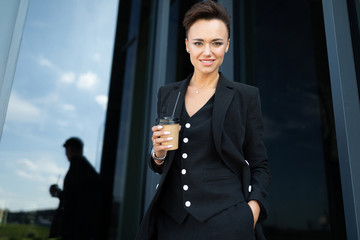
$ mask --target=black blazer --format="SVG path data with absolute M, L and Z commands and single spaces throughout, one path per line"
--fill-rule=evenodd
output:
M 270 174 L 266 151 L 263 141 L 263 133 L 264 131 L 262 122 L 260 100 L 257 88 L 243 84 L 234 82 L 227 80 L 221 72 L 219 79 L 214 98 L 214 102 L 212 120 L 212 127 L 214 143 L 218 154 L 227 166 L 242 179 L 244 192 L 245 197 L 247 201 L 253 200 L 257 200 L 261 207 L 261 213 L 258 221 L 261 222 L 266 218 L 268 211 L 268 205 L 265 199 L 268 193 L 270 185 Z M 175 116 L 180 117 L 181 111 L 187 87 L 191 78 L 191 74 L 187 79 L 161 87 L 158 93 L 157 113 L 158 117 L 171 116 L 179 92 L 181 93 L 175 114 Z M 157 203 L 162 187 L 165 178 L 173 161 L 175 151 L 169 151 L 164 164 L 159 168 L 149 156 L 148 161 L 152 170 L 162 175 L 157 191 L 150 205 L 141 225 L 137 239 L 151 239 L 150 236 L 154 227 L 152 216 L 156 215 L 157 207 Z

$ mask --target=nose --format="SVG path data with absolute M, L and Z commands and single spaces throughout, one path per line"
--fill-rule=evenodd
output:
M 211 54 L 211 48 L 209 44 L 205 44 L 204 49 L 204 50 L 203 54 L 206 56 L 210 56 Z

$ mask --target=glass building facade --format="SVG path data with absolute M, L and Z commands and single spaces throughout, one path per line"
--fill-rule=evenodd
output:
M 340 66 L 350 63 L 358 53 L 351 46 L 358 31 L 358 24 L 346 33 L 342 29 L 350 27 L 347 11 L 335 12 L 339 9 L 347 10 L 352 1 L 268 1 L 262 0 L 220 1 L 229 11 L 232 16 L 232 28 L 230 49 L 220 70 L 229 78 L 235 81 L 257 86 L 260 90 L 265 128 L 265 139 L 268 150 L 273 180 L 269 198 L 270 214 L 263 227 L 268 239 L 358 239 L 359 225 L 355 218 L 359 214 L 355 209 L 359 204 L 358 193 L 352 172 L 359 170 L 355 156 L 359 156 L 358 149 L 348 147 L 360 141 L 356 136 L 344 143 L 339 144 L 347 134 L 359 134 L 359 127 L 348 125 L 345 133 L 339 126 L 343 124 L 336 119 L 347 111 L 336 107 L 343 99 L 337 95 L 338 84 L 355 84 L 351 93 L 341 88 L 342 94 L 351 95 L 356 101 L 348 102 L 353 110 L 344 117 L 350 121 L 359 120 L 359 104 L 357 78 L 336 78 L 332 71 L 339 68 L 332 62 L 332 58 L 337 59 Z M 184 45 L 185 34 L 181 23 L 185 12 L 195 1 L 139 1 L 120 1 L 118 26 L 109 103 L 109 108 L 115 108 L 117 113 L 108 111 L 107 126 L 104 140 L 103 171 L 112 170 L 108 180 L 113 184 L 109 189 L 109 201 L 112 205 L 110 239 L 130 239 L 134 237 L 138 226 L 155 190 L 159 177 L 148 169 L 145 160 L 151 148 L 150 129 L 155 121 L 155 110 L 157 90 L 161 85 L 184 79 L 192 70 Z M 350 56 L 340 60 L 333 50 L 344 45 L 350 46 Z M 340 36 L 350 42 L 330 42 Z M 352 21 L 357 24 L 357 20 L 353 17 Z M 346 155 L 340 154 L 346 149 Z M 339 19 L 330 19 L 335 16 Z
M 260 92 L 265 132 L 265 143 L 267 147 L 272 178 L 272 183 L 269 197 L 270 209 L 269 216 L 263 225 L 268 240 L 332 239 L 351 240 L 360 239 L 360 127 L 359 83 L 360 75 L 360 4 L 358 0 L 217 0 L 227 8 L 231 16 L 230 48 L 220 69 L 228 79 L 258 87 Z M 111 72 L 100 168 L 104 194 L 104 209 L 101 223 L 102 239 L 134 239 L 141 220 L 155 192 L 160 177 L 149 170 L 146 160 L 151 148 L 151 127 L 155 124 L 157 93 L 160 86 L 186 78 L 193 70 L 185 46 L 185 33 L 181 23 L 184 14 L 196 1 L 119 0 Z

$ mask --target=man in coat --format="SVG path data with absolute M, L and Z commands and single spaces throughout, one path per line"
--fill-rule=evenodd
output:
M 54 221 L 58 221 L 61 225 L 60 235 L 62 240 L 89 240 L 96 239 L 96 234 L 97 222 L 99 218 L 101 204 L 100 199 L 100 181 L 98 173 L 83 155 L 83 144 L 82 140 L 76 137 L 71 137 L 63 144 L 67 158 L 71 164 L 64 180 L 63 191 L 56 185 L 52 185 L 50 188 L 50 194 L 54 197 L 59 198 L 60 202 L 57 214 L 58 219 L 54 219 Z

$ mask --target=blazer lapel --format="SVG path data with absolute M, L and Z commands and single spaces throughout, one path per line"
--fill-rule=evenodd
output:
M 192 75 L 191 74 L 188 78 L 181 82 L 177 85 L 175 85 L 173 90 L 171 91 L 167 100 L 168 102 L 166 111 L 166 115 L 168 116 L 172 116 L 177 99 L 178 97 L 178 101 L 176 107 L 174 116 L 180 120 L 182 107 L 184 103 L 184 100 L 187 87 Z M 168 152 L 169 160 L 169 164 L 167 164 L 166 169 L 167 167 L 166 174 L 172 163 L 175 155 L 175 151 L 170 151 Z M 179 94 L 180 91 L 180 96 Z
M 174 117 L 179 118 L 181 117 L 181 112 L 184 101 L 186 90 L 190 79 L 192 75 L 191 75 L 184 81 L 183 81 L 178 85 L 176 85 L 169 95 L 167 102 L 168 101 L 166 112 L 167 116 L 172 116 L 174 110 L 175 104 L 176 106 Z M 177 104 L 176 105 L 177 98 L 178 100 Z M 180 92 L 180 96 L 179 94 Z
M 224 123 L 225 115 L 231 102 L 234 95 L 234 91 L 231 87 L 227 85 L 227 81 L 221 72 L 220 75 L 219 80 L 215 94 L 214 104 L 213 108 L 212 123 L 213 136 L 215 145 L 215 147 L 218 153 L 221 154 L 221 138 L 224 125 Z
M 232 87 L 227 84 L 228 80 L 227 81 L 221 72 L 220 75 L 219 80 L 215 94 L 214 101 L 212 120 L 212 124 L 213 136 L 216 150 L 221 155 L 221 137 L 223 130 L 223 126 L 226 113 L 231 102 L 233 98 L 234 94 Z M 181 118 L 181 113 L 182 107 L 184 103 L 186 90 L 189 82 L 192 76 L 191 74 L 185 81 L 183 81 L 178 85 L 174 86 L 174 89 L 171 91 L 167 100 L 168 102 L 166 112 L 166 116 L 171 116 L 173 112 L 174 108 L 179 92 L 180 94 L 176 108 L 174 114 L 176 118 Z M 168 155 L 171 163 L 175 152 L 175 151 L 169 151 L 172 152 Z

